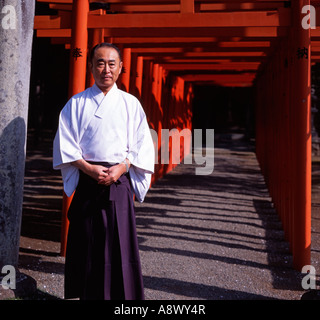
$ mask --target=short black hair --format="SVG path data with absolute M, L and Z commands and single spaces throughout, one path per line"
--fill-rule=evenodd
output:
M 103 42 L 101 43 L 96 45 L 91 49 L 90 56 L 90 62 L 92 63 L 94 56 L 95 50 L 100 48 L 103 47 L 107 47 L 115 49 L 118 53 L 120 61 L 122 61 L 122 57 L 120 49 L 115 45 L 111 43 Z

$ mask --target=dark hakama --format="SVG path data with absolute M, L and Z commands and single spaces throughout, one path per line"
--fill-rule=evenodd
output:
M 65 299 L 73 298 L 101 300 L 144 300 L 143 282 L 141 270 L 132 193 L 128 174 L 121 176 L 118 181 L 110 186 L 98 185 L 97 181 L 81 172 L 79 182 L 68 213 L 69 225 L 65 270 Z

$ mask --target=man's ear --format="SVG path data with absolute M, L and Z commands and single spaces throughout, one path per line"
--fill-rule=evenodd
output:
M 122 70 L 123 64 L 123 63 L 121 60 L 120 63 L 119 74 L 119 76 Z

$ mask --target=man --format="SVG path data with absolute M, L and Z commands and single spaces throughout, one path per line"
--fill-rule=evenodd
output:
M 95 82 L 93 86 L 72 97 L 61 111 L 58 129 L 54 140 L 53 167 L 61 170 L 65 192 L 69 197 L 75 192 L 68 214 L 69 225 L 65 271 L 65 298 L 96 299 L 144 299 L 143 285 L 139 255 L 133 203 L 133 192 L 138 201 L 142 202 L 148 190 L 154 168 L 154 147 L 145 114 L 138 100 L 133 96 L 118 89 L 116 83 L 122 68 L 121 54 L 118 48 L 108 43 L 101 43 L 92 49 L 89 63 Z

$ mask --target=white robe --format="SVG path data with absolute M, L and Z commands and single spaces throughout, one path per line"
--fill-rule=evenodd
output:
M 150 186 L 151 175 L 154 171 L 154 163 L 155 157 L 154 146 L 144 111 L 139 101 L 132 95 L 118 89 L 116 83 L 106 95 L 95 85 L 74 96 L 69 100 L 60 113 L 58 129 L 53 143 L 53 169 L 61 169 L 65 194 L 70 197 L 77 187 L 79 179 L 79 170 L 70 163 L 80 159 L 98 162 L 120 163 L 127 157 L 131 164 L 129 171 L 133 191 L 138 201 L 142 203 Z

